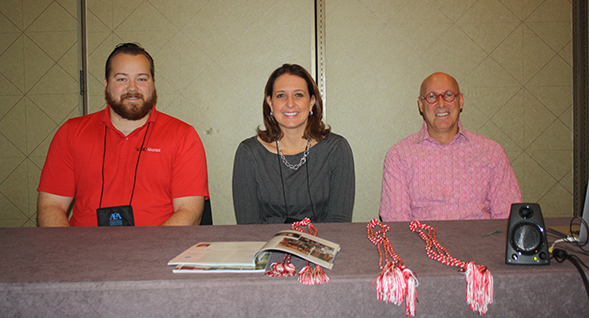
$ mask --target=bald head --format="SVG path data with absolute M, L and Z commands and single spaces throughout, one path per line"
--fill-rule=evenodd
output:
M 449 143 L 458 132 L 459 117 L 462 110 L 464 99 L 464 95 L 460 92 L 458 83 L 453 77 L 445 73 L 438 72 L 430 75 L 422 83 L 420 91 L 420 96 L 417 101 L 420 113 L 426 122 L 429 135 L 442 145 Z
M 445 84 L 448 88 L 448 89 L 457 94 L 461 93 L 460 92 L 459 86 L 455 78 L 445 73 L 441 72 L 436 72 L 427 77 L 421 84 L 420 93 L 421 96 L 425 96 L 430 90 L 430 86 L 433 86 L 433 84 Z

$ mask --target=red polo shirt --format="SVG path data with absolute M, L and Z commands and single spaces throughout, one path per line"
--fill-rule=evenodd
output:
M 172 199 L 189 196 L 208 196 L 208 189 L 206 159 L 203 145 L 194 128 L 184 122 L 162 113 L 157 112 L 154 106 L 146 124 L 125 136 L 111 124 L 108 105 L 105 110 L 92 114 L 68 120 L 58 131 L 52 140 L 42 173 L 38 191 L 69 197 L 74 197 L 75 203 L 70 221 L 70 226 L 97 226 L 96 208 L 128 205 L 133 194 L 132 204 L 136 226 L 160 225 L 174 213 Z M 144 145 L 138 162 L 139 150 L 145 138 Z M 103 185 L 104 174 L 104 187 L 101 204 L 100 199 Z M 133 191 L 133 184 L 136 177 L 136 185 Z

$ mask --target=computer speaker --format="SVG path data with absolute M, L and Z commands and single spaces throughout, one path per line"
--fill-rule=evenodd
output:
M 546 233 L 544 222 L 539 204 L 531 203 L 519 203 L 512 204 L 510 213 L 507 238 L 506 259 L 506 264 L 531 265 L 549 265 L 550 263 Z

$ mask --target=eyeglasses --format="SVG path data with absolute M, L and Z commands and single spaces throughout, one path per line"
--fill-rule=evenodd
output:
M 430 104 L 437 102 L 439 97 L 441 96 L 446 102 L 453 102 L 455 99 L 459 94 L 455 94 L 455 93 L 449 90 L 441 94 L 435 94 L 433 91 L 425 95 L 427 96 L 419 96 L 426 101 Z

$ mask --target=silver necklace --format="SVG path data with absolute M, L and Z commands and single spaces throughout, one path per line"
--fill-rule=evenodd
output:
M 303 164 L 305 164 L 309 151 L 311 144 L 311 139 L 309 139 L 302 157 L 299 162 L 298 164 L 294 165 L 289 163 L 284 155 L 279 141 L 277 139 L 276 142 L 278 152 L 283 163 L 289 168 L 294 170 L 298 170 Z

